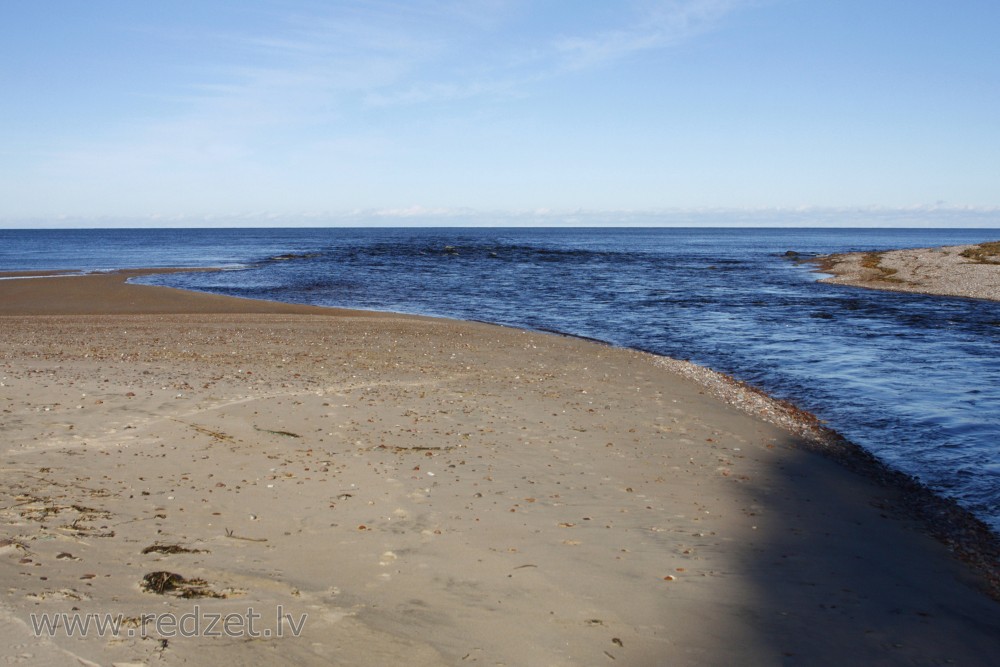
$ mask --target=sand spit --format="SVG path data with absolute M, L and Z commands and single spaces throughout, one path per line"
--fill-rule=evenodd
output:
M 0 657 L 10 663 L 55 665 L 222 664 L 462 665 L 987 664 L 1000 652 L 1000 605 L 985 593 L 991 582 L 932 537 L 908 514 L 906 490 L 853 472 L 785 429 L 747 415 L 650 355 L 569 338 L 478 324 L 210 299 L 160 288 L 115 287 L 93 291 L 77 286 L 46 292 L 51 312 L 99 312 L 109 291 L 134 312 L 122 314 L 0 315 L 0 577 L 3 593 Z M 122 618 L 120 631 L 71 636 L 63 628 L 36 638 L 31 623 L 106 615 Z M 87 277 L 0 282 L 0 303 L 9 303 L 8 285 L 85 282 Z M 239 312 L 239 308 L 289 308 L 283 312 Z
M 133 269 L 114 272 L 77 275 L 54 274 L 48 275 L 44 272 L 16 272 L 0 273 L 0 278 L 33 278 L 22 280 L 0 280 L 0 315 L 95 315 L 223 313 L 289 313 L 329 315 L 359 313 L 360 311 L 339 310 L 269 301 L 246 299 L 153 286 L 133 284 L 126 282 L 131 278 L 143 275 L 198 271 L 210 271 L 214 269 Z M 378 314 L 365 312 L 365 316 L 374 318 Z
M 1000 300 L 1000 241 L 975 245 L 965 245 L 860 253 L 837 254 L 815 258 L 821 271 L 835 275 L 821 281 L 884 290 L 995 300 Z

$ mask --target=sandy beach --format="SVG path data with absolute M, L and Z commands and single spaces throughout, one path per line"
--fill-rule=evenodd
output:
M 126 284 L 127 273 L 0 280 L 1 612 L 0 661 L 30 665 L 848 665 L 988 665 L 1000 654 L 1000 620 L 991 537 L 956 519 L 951 541 L 936 539 L 908 489 L 825 452 L 822 430 L 805 416 L 706 372 L 649 355 L 581 340 L 482 324 L 261 302 Z M 98 632 L 95 623 L 106 615 L 122 620 L 117 632 Z M 92 623 L 72 636 L 61 622 Z
M 819 257 L 815 259 L 821 271 L 834 275 L 820 281 L 876 289 L 994 300 L 1000 300 L 1000 241 L 981 244 L 895 250 L 883 252 L 866 252 L 839 254 Z

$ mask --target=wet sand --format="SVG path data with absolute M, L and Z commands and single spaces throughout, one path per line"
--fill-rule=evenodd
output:
M 691 665 L 989 664 L 1000 652 L 1000 605 L 987 594 L 992 581 L 927 532 L 904 489 L 825 456 L 802 422 L 784 428 L 747 414 L 733 404 L 764 399 L 748 391 L 720 401 L 696 369 L 685 379 L 667 359 L 565 337 L 478 324 L 247 301 L 125 284 L 121 275 L 0 280 L 0 424 L 3 482 L 0 486 L 1 659 L 14 664 Z M 119 636 L 33 637 L 31 614 L 121 614 L 127 621 Z M 230 613 L 229 636 L 206 636 L 209 621 Z M 191 635 L 183 638 L 168 621 L 186 616 Z M 779 412 L 781 407 L 766 401 L 750 410 Z
M 819 257 L 814 260 L 822 271 L 835 275 L 820 281 L 876 289 L 994 300 L 1000 300 L 1000 242 L 981 244 L 897 250 L 878 252 L 839 254 Z

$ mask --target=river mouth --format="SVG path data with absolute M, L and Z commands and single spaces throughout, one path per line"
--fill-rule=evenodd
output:
M 227 266 L 228 271 L 150 276 L 142 282 L 262 299 L 440 316 L 559 331 L 691 361 L 734 376 L 815 414 L 828 425 L 886 462 L 960 502 L 996 529 L 1000 528 L 1000 454 L 994 446 L 1000 423 L 1000 304 L 986 301 L 885 292 L 818 283 L 810 267 L 785 256 L 790 249 L 804 255 L 983 242 L 997 235 L 993 230 L 717 229 L 436 229 L 70 230 L 65 244 L 54 244 L 59 232 L 16 235 L 0 257 L 12 269 L 106 268 L 116 266 Z M 11 256 L 32 259 L 13 267 Z

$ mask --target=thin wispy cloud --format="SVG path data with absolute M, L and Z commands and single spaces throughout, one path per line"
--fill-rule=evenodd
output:
M 337 211 L 287 211 L 247 210 L 220 214 L 198 215 L 172 213 L 122 217 L 108 216 L 68 216 L 48 217 L 30 221 L 39 227 L 72 227 L 86 224 L 107 227 L 129 227 L 141 224 L 169 227 L 200 227 L 207 224 L 226 227 L 267 227 L 280 226 L 313 227 L 423 226 L 578 227 L 801 227 L 846 228 L 880 227 L 891 228 L 996 228 L 1000 207 L 978 207 L 929 204 L 898 208 L 877 206 L 849 207 L 674 208 L 645 210 L 623 209 L 596 210 L 588 209 L 483 210 L 459 207 L 427 207 L 418 205 L 396 208 L 378 208 Z M 27 222 L 24 218 L 7 218 L 0 216 L 0 225 Z
M 394 107 L 430 109 L 429 113 L 474 114 L 476 107 L 507 99 L 529 99 L 538 84 L 642 50 L 669 46 L 720 21 L 740 3 L 717 0 L 671 1 L 625 5 L 616 15 L 621 27 L 590 33 L 569 30 L 560 17 L 544 22 L 544 29 L 522 30 L 534 17 L 535 5 L 524 2 L 361 2 L 311 6 L 311 12 L 275 3 L 265 24 L 253 29 L 167 29 L 159 38 L 181 50 L 213 45 L 208 58 L 197 60 L 199 66 L 177 65 L 187 78 L 168 85 L 159 93 L 172 111 L 131 119 L 99 139 L 82 138 L 78 144 L 65 146 L 43 166 L 50 182 L 74 181 L 73 191 L 107 188 L 101 183 L 118 182 L 130 193 L 140 192 L 144 185 L 158 180 L 161 204 L 183 191 L 206 198 L 214 180 L 224 192 L 243 177 L 249 198 L 256 198 L 268 182 L 294 190 L 287 169 L 293 166 L 309 173 L 325 173 L 337 183 L 353 164 L 360 164 L 393 150 L 399 125 L 376 126 L 365 115 L 374 110 L 389 114 Z M 319 203 L 323 196 L 315 190 L 310 196 Z
M 450 81 L 424 81 L 375 91 L 365 98 L 367 103 L 376 106 L 444 101 L 481 96 L 526 95 L 531 86 L 574 72 L 611 63 L 645 51 L 678 45 L 716 27 L 728 15 L 753 3 L 737 0 L 669 0 L 637 5 L 628 11 L 629 4 L 617 15 L 619 26 L 594 32 L 567 33 L 555 25 L 550 33 L 537 36 L 535 42 L 501 43 L 495 50 L 477 54 L 478 60 L 463 67 L 460 75 Z
M 97 3 L 85 27 L 26 2 L 16 10 L 35 30 L 12 33 L 0 56 L 23 58 L 29 68 L 11 68 L 0 113 L 0 214 L 145 215 L 153 211 L 223 216 L 234 211 L 407 211 L 406 221 L 452 211 L 529 210 L 663 210 L 663 206 L 826 206 L 877 201 L 891 208 L 922 199 L 993 205 L 1000 139 L 990 112 L 996 87 L 996 37 L 986 29 L 999 9 L 947 15 L 922 4 L 905 13 L 873 4 L 865 32 L 850 29 L 858 4 L 796 2 L 792 0 L 633 0 L 569 3 L 558 0 L 257 0 L 248 3 L 170 4 L 127 3 L 114 11 Z
M 286 17 L 276 28 L 278 35 L 230 34 L 214 35 L 272 62 L 268 68 L 219 67 L 232 82 L 227 85 L 202 81 L 199 89 L 220 94 L 246 94 L 246 90 L 285 92 L 292 86 L 343 96 L 358 94 L 366 106 L 408 105 L 525 94 L 527 86 L 576 70 L 597 66 L 643 51 L 673 46 L 713 28 L 728 15 L 749 3 L 735 0 L 670 0 L 654 3 L 624 4 L 617 18 L 622 25 L 591 33 L 568 33 L 555 23 L 547 33 L 533 35 L 533 41 L 512 40 L 501 34 L 525 19 L 531 4 L 494 2 L 478 3 L 382 3 L 327 15 Z
M 553 46 L 562 67 L 573 69 L 585 68 L 625 58 L 640 52 L 668 47 L 682 43 L 712 29 L 728 15 L 751 4 L 745 1 L 733 0 L 690 0 L 653 3 L 637 16 L 623 18 L 624 25 L 589 35 L 573 35 L 556 39 Z

